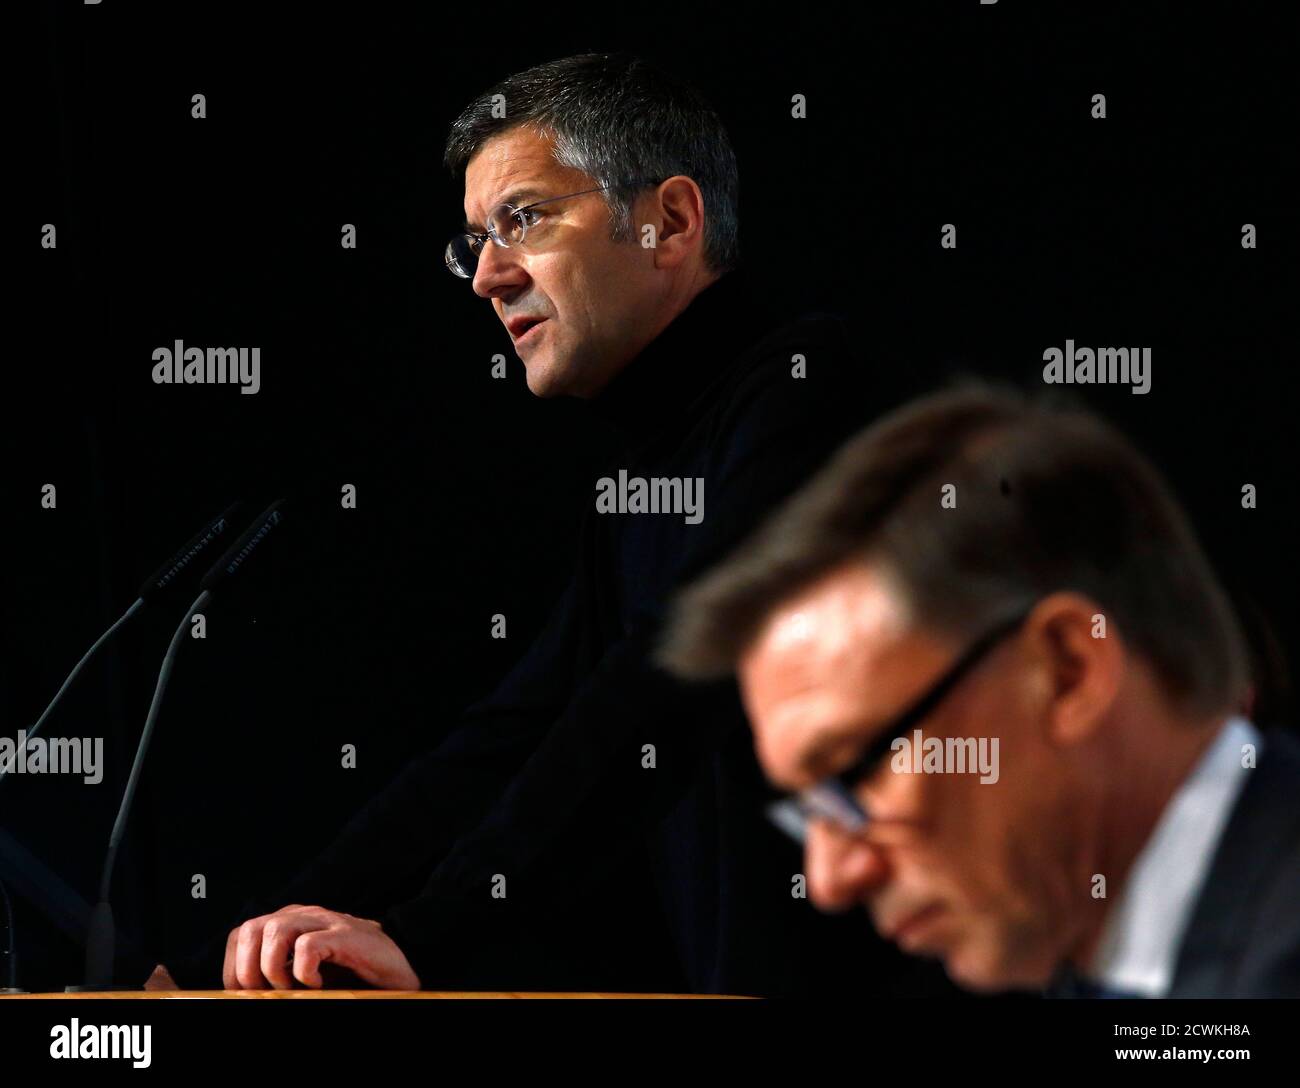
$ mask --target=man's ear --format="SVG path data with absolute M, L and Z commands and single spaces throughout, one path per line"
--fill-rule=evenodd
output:
M 1024 632 L 1027 648 L 1046 679 L 1050 703 L 1047 718 L 1051 741 L 1065 746 L 1079 743 L 1092 737 L 1106 717 L 1118 695 L 1125 668 L 1127 651 L 1116 626 L 1095 601 L 1074 592 L 1057 592 L 1040 600 L 1026 620 Z
M 659 186 L 648 205 L 652 209 L 648 223 L 657 231 L 654 240 L 655 267 L 660 268 L 680 267 L 695 251 L 702 249 L 704 225 L 704 206 L 702 194 L 697 184 L 689 177 L 678 175 L 668 179 Z M 635 222 L 638 244 L 644 244 L 646 223 Z

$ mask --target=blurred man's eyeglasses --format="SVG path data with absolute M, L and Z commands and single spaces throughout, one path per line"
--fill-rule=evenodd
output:
M 464 279 L 473 279 L 483 247 L 489 238 L 497 245 L 506 248 L 522 246 L 530 228 L 541 217 L 533 211 L 540 206 L 614 188 L 641 188 L 661 184 L 656 181 L 645 180 L 611 184 L 560 196 L 543 199 L 521 207 L 508 203 L 499 204 L 487 217 L 485 232 L 467 232 L 455 235 L 448 244 L 445 253 L 445 264 L 454 275 Z
M 875 771 L 880 763 L 893 749 L 894 741 L 909 734 L 932 713 L 965 676 L 998 644 L 1022 625 L 1029 613 L 1025 610 L 993 626 L 969 646 L 940 678 L 904 712 L 884 728 L 859 759 L 846 769 L 794 794 L 768 805 L 766 811 L 772 822 L 798 842 L 804 842 L 809 819 L 826 819 L 844 833 L 859 834 L 870 822 L 870 816 L 855 797 L 855 787 Z

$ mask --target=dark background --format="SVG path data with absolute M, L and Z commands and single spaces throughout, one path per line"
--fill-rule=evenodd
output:
M 575 529 L 607 438 L 576 402 L 536 400 L 489 305 L 442 268 L 442 248 L 462 217 L 462 188 L 439 167 L 446 127 L 470 97 L 513 70 L 579 51 L 629 49 L 691 78 L 723 115 L 738 150 L 744 261 L 773 309 L 838 309 L 855 317 L 861 366 L 933 385 L 955 369 L 1039 384 L 1047 346 L 1151 346 L 1152 392 L 1100 386 L 1078 390 L 1152 454 L 1182 498 L 1272 666 L 1257 718 L 1294 720 L 1281 658 L 1297 648 L 1294 515 L 1295 140 L 1294 21 L 1246 8 L 1017 4 L 890 5 L 868 15 L 808 7 L 739 9 L 708 19 L 697 6 L 631 12 L 625 26 L 575 7 L 468 10 L 456 19 L 376 4 L 282 15 L 226 4 L 105 3 L 47 5 L 13 42 L 22 73 L 8 98 L 13 352 L 4 376 L 4 508 L 14 559 L 3 567 L 0 732 L 11 737 L 34 721 L 80 653 L 128 606 L 140 581 L 207 518 L 240 497 L 246 518 L 285 489 L 301 499 L 250 567 L 208 607 L 208 640 L 183 644 L 114 884 L 119 921 L 161 959 L 212 933 L 244 898 L 285 880 L 416 752 L 432 745 L 525 649 L 569 573 Z M 89 900 L 167 639 L 192 595 L 188 588 L 134 623 L 82 678 L 45 734 L 105 737 L 107 771 L 100 787 L 57 776 L 10 777 L 0 788 L 0 824 Z M 262 388 L 153 385 L 151 352 L 179 338 L 193 345 L 262 347 Z M 26 900 L 17 900 L 24 986 L 49 990 L 79 979 L 81 951 Z M 358 510 L 339 509 L 341 484 L 358 486 Z M 941 224 L 957 224 L 958 250 L 939 248 Z M 58 250 L 39 248 L 41 224 L 57 224 Z M 359 249 L 340 249 L 341 224 L 357 224 Z M 489 378 L 493 353 L 508 356 L 509 380 Z M 40 510 L 42 484 L 57 484 L 58 510 Z M 1241 484 L 1257 485 L 1259 509 L 1240 509 Z M 339 767 L 343 743 L 359 746 L 357 770 Z M 1107 94 L 1108 119 L 1091 119 L 1090 96 Z M 808 119 L 790 119 L 792 94 L 808 96 Z M 1259 249 L 1240 248 L 1244 222 L 1258 226 Z M 208 899 L 190 898 L 192 874 L 207 875 Z M 495 612 L 508 616 L 508 639 L 488 635 Z M 191 94 L 207 95 L 207 119 L 191 119 Z

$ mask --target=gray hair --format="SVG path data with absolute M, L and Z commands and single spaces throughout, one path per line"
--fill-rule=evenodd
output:
M 1097 602 L 1134 651 L 1151 665 L 1172 702 L 1188 712 L 1215 712 L 1239 704 L 1250 680 L 1250 660 L 1238 619 L 1179 505 L 1152 464 L 1115 429 L 1083 409 L 974 384 L 923 398 L 892 412 L 853 438 L 733 556 L 685 589 L 674 602 L 656 659 L 678 675 L 700 678 L 730 673 L 772 610 L 822 574 L 847 561 L 878 562 L 899 588 L 917 622 L 963 640 L 977 634 L 992 620 L 1060 589 L 1078 591 Z M 940 503 L 945 485 L 955 486 L 956 505 Z
M 473 155 L 491 138 L 522 126 L 553 139 L 555 161 L 584 173 L 601 185 L 615 186 L 602 194 L 611 212 L 613 240 L 630 241 L 636 236 L 632 216 L 635 182 L 686 175 L 701 189 L 705 209 L 704 256 L 712 271 L 723 273 L 738 264 L 738 172 L 734 152 L 720 117 L 693 88 L 642 60 L 627 54 L 590 54 L 552 61 L 512 75 L 478 96 L 452 124 L 443 161 L 454 177 L 460 177 Z M 505 116 L 493 116 L 496 95 L 505 96 Z

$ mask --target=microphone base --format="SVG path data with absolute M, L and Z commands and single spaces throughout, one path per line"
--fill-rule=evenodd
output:
M 137 989 L 140 987 L 106 984 L 108 985 L 71 985 L 65 986 L 64 993 L 81 993 L 114 992 Z
M 27 990 L 13 987 L 0 987 L 0 995 L 13 995 L 29 993 Z

